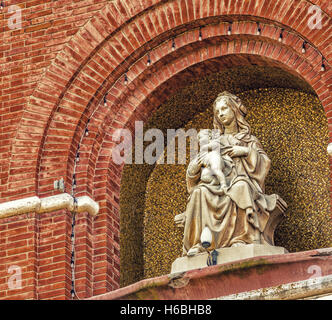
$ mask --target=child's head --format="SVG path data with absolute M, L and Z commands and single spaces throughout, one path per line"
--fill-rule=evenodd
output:
M 208 143 L 209 141 L 220 138 L 220 130 L 216 129 L 201 129 L 198 134 L 197 136 L 199 140 L 199 141 L 206 142 Z
M 201 129 L 198 134 L 199 135 L 197 135 L 199 139 L 209 139 L 211 135 L 211 130 L 209 129 Z
M 197 137 L 198 138 L 201 149 L 207 146 L 209 143 L 211 139 L 211 130 L 209 129 L 201 129 L 198 134 Z

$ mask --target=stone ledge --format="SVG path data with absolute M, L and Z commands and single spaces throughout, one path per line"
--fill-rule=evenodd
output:
M 218 254 L 217 261 L 217 265 L 218 265 L 235 261 L 262 256 L 266 256 L 284 254 L 289 252 L 285 248 L 281 247 L 267 245 L 257 244 L 249 244 L 241 246 L 217 249 Z M 208 253 L 201 253 L 191 257 L 181 257 L 175 260 L 172 265 L 171 273 L 183 272 L 195 269 L 203 268 L 207 266 Z
M 44 198 L 40 199 L 40 198 L 36 196 L 12 201 L 3 203 L 0 204 L 0 219 L 6 218 L 23 214 L 35 212 L 39 214 L 57 211 L 55 210 L 66 209 L 72 212 L 79 213 L 87 211 L 93 217 L 97 215 L 99 211 L 99 204 L 87 196 L 83 196 L 76 198 L 76 204 L 73 197 L 67 193 L 63 193 L 57 195 Z
M 211 299 L 212 300 L 273 300 L 277 299 L 280 300 L 291 299 L 320 300 L 331 300 L 332 298 L 330 294 L 332 291 L 332 274 L 324 277 L 312 278 L 306 280 L 284 284 L 278 286 L 259 289 L 250 291 L 217 298 Z
M 328 248 L 302 252 L 277 255 L 256 257 L 209 267 L 147 279 L 138 282 L 126 287 L 101 295 L 89 298 L 89 300 L 197 300 L 214 299 L 265 288 L 277 287 L 282 285 L 295 283 L 315 278 L 319 281 L 329 279 L 324 277 L 332 275 L 332 248 Z M 282 296 L 274 295 L 272 299 L 300 299 L 308 298 L 323 294 L 332 294 L 332 285 L 330 281 L 324 282 L 328 284 L 322 290 L 318 291 L 314 288 L 307 286 L 300 292 L 293 293 L 291 284 L 287 290 L 283 292 Z M 314 273 L 313 267 L 320 272 Z

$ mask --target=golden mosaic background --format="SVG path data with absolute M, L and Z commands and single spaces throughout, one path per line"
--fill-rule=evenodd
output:
M 220 73 L 211 75 L 189 85 L 172 97 L 153 114 L 144 129 L 159 128 L 166 134 L 166 128 L 197 128 L 212 128 L 212 115 L 211 104 L 219 92 L 228 90 L 239 95 L 248 108 L 248 121 L 251 125 L 253 134 L 257 136 L 272 161 L 272 167 L 266 181 L 266 193 L 278 193 L 288 204 L 288 218 L 277 228 L 275 238 L 276 245 L 283 246 L 292 252 L 332 246 L 332 234 L 330 217 L 329 166 L 326 150 L 328 142 L 328 131 L 326 117 L 318 99 L 306 83 L 276 68 L 258 67 L 244 67 L 225 70 Z M 121 234 L 120 238 L 121 254 L 121 285 L 124 286 L 142 279 L 169 273 L 172 262 L 181 255 L 182 229 L 176 228 L 173 220 L 175 215 L 185 210 L 188 195 L 185 183 L 185 165 L 165 165 L 156 166 L 142 165 L 126 165 L 122 177 L 120 204 L 121 210 Z M 186 157 L 189 161 L 189 151 Z M 264 86 L 268 88 L 258 89 Z

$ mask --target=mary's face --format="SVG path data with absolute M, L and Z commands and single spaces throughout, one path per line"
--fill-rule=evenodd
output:
M 215 116 L 218 118 L 219 122 L 226 126 L 230 125 L 234 120 L 235 119 L 235 115 L 232 109 L 228 105 L 226 100 L 224 99 L 220 99 L 222 100 L 217 101 L 215 108 Z

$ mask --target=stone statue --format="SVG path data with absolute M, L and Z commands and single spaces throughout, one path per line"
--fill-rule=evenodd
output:
M 176 216 L 175 221 L 178 226 L 184 227 L 183 250 L 183 256 L 193 256 L 206 251 L 203 247 L 201 241 L 202 230 L 207 228 L 211 231 L 212 239 L 209 250 L 253 244 L 274 245 L 273 238 L 274 229 L 281 219 L 281 215 L 285 210 L 287 205 L 281 198 L 274 194 L 266 196 L 264 188 L 264 181 L 269 171 L 271 163 L 257 138 L 251 134 L 250 126 L 245 118 L 247 113 L 246 108 L 238 97 L 226 91 L 218 95 L 213 105 L 214 119 L 214 130 L 201 130 L 198 136 L 201 144 L 201 150 L 189 164 L 186 174 L 187 189 L 190 194 L 185 212 Z

